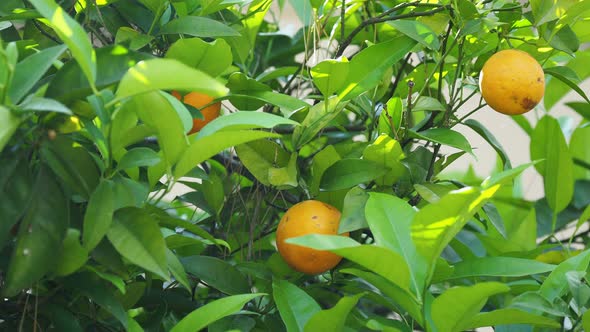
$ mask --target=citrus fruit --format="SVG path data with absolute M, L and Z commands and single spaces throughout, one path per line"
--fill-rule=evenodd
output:
M 485 63 L 480 73 L 479 83 L 481 92 L 484 99 L 491 108 L 498 112 L 509 115 L 515 115 L 522 114 L 531 110 L 540 102 L 544 94 L 545 88 L 545 82 L 543 69 L 535 59 L 527 53 L 519 50 L 510 49 L 500 51 L 491 56 Z
M 177 91 L 172 91 L 172 95 L 184 103 L 199 109 L 204 118 L 205 119 L 193 119 L 193 126 L 188 135 L 198 132 L 200 130 L 208 123 L 219 116 L 221 108 L 221 103 L 219 102 L 208 106 L 203 108 L 202 107 L 212 102 L 214 99 L 208 95 L 196 92 L 191 92 L 184 96 L 183 96 Z
M 308 200 L 299 203 L 291 207 L 283 216 L 278 226 L 276 234 L 276 241 L 279 253 L 288 264 L 295 270 L 308 274 L 320 274 L 336 266 L 340 261 L 342 257 L 327 251 L 322 251 L 296 245 L 285 243 L 286 239 L 312 234 L 316 234 L 337 235 L 341 216 L 340 211 L 331 205 L 315 200 Z M 348 236 L 348 232 L 342 235 Z

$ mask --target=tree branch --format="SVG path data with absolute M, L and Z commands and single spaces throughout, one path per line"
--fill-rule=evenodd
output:
M 368 19 L 360 23 L 347 37 L 340 45 L 336 53 L 335 57 L 341 56 L 346 48 L 350 45 L 355 36 L 368 26 L 388 21 L 392 21 L 407 18 L 426 16 L 431 16 L 439 12 L 446 10 L 448 6 L 446 6 L 435 4 L 429 4 L 417 2 L 412 2 L 410 3 L 403 3 L 388 10 L 377 16 Z M 438 7 L 432 10 L 423 12 L 414 12 L 393 16 L 387 16 L 396 11 L 412 6 L 415 7 Z

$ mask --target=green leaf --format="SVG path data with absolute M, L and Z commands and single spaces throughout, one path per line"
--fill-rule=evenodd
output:
M 120 27 L 117 31 L 115 37 L 115 44 L 120 45 L 122 44 L 129 45 L 129 49 L 136 51 L 141 49 L 153 41 L 154 37 L 152 36 L 143 34 L 129 27 Z
M 572 271 L 586 271 L 590 262 L 590 250 L 586 250 L 575 256 L 570 258 L 558 265 L 542 284 L 539 290 L 540 294 L 544 296 L 548 300 L 552 302 L 558 297 L 559 297 L 567 290 L 567 272 Z
M 484 190 L 468 187 L 459 190 L 453 191 L 443 197 L 437 202 L 426 206 L 416 213 L 412 221 L 411 230 L 412 238 L 417 248 L 418 252 L 424 256 L 432 271 L 436 260 L 448 244 L 470 219 L 498 190 L 499 186 L 497 185 Z
M 590 310 L 586 310 L 582 316 L 582 326 L 585 331 L 586 331 L 590 330 Z
M 460 133 L 456 131 L 446 128 L 434 128 L 419 132 L 410 131 L 411 135 L 417 138 L 450 146 L 469 153 L 473 154 L 471 146 L 468 140 Z
M 540 162 L 541 161 L 537 160 L 530 163 L 520 165 L 514 168 L 503 171 L 490 176 L 485 179 L 482 183 L 482 188 L 489 188 L 496 185 L 500 184 L 504 184 L 512 180 L 519 175 L 525 170 L 530 167 Z
M 312 248 L 318 250 L 326 250 L 334 253 L 362 266 L 383 277 L 405 290 L 409 288 L 410 282 L 410 275 L 408 265 L 400 255 L 389 249 L 381 246 L 373 245 L 362 245 L 348 237 L 333 235 L 327 235 L 312 234 L 288 239 L 285 242 Z M 381 264 L 385 260 L 391 264 Z
M 80 234 L 79 230 L 72 228 L 68 228 L 59 259 L 55 267 L 54 272 L 57 276 L 64 276 L 75 272 L 85 264 L 88 259 L 89 252 L 80 244 Z
M 309 104 L 298 98 L 293 97 L 289 95 L 273 92 L 270 87 L 244 75 L 243 73 L 235 72 L 229 76 L 227 87 L 232 91 L 228 98 L 234 106 L 240 110 L 255 110 L 263 106 L 267 103 L 278 107 L 284 116 L 288 117 L 293 113 L 297 112 L 309 107 Z
M 97 67 L 101 69 L 97 72 L 96 85 L 97 89 L 101 89 L 106 88 L 119 81 L 137 62 L 151 58 L 150 54 L 131 51 L 119 45 L 101 48 L 96 50 Z M 93 92 L 79 64 L 74 61 L 69 61 L 62 66 L 57 72 L 49 84 L 45 97 L 56 99 L 68 105 L 77 99 L 84 98 Z
M 573 196 L 574 185 L 573 172 L 573 161 L 569 152 L 565 138 L 557 120 L 552 117 L 547 115 L 540 120 L 532 133 L 530 147 L 531 160 L 540 159 L 546 160 L 535 167 L 543 175 L 545 191 L 548 204 L 556 214 L 566 208 Z
M 376 241 L 377 245 L 383 246 L 392 250 L 401 256 L 410 268 L 410 272 L 411 282 L 413 290 L 419 297 L 425 284 L 428 266 L 426 261 L 419 255 L 416 247 L 411 237 L 411 224 L 416 212 L 407 202 L 395 196 L 379 193 L 371 193 L 368 201 L 365 207 L 365 213 L 367 221 Z
M 196 167 L 201 163 L 227 148 L 263 138 L 278 137 L 278 135 L 268 132 L 249 130 L 235 130 L 237 131 L 218 132 L 194 141 L 191 144 L 184 152 L 177 163 L 174 172 L 174 177 L 179 178 L 185 175 L 191 170 Z
M 283 321 L 286 326 L 287 332 L 303 332 L 306 324 L 315 314 L 322 310 L 315 300 L 304 291 L 287 281 L 278 279 L 274 279 L 272 284 L 273 292 L 273 298 Z
M 405 310 L 420 324 L 422 324 L 424 319 L 421 312 L 422 305 L 409 291 L 401 288 L 383 277 L 371 272 L 362 271 L 357 269 L 348 268 L 346 269 L 341 269 L 340 273 L 351 274 L 363 279 L 378 289 L 387 297 L 391 299 L 401 306 Z
M 215 77 L 223 73 L 232 63 L 232 57 L 231 48 L 224 39 L 218 39 L 209 43 L 199 38 L 186 38 L 178 40 L 171 45 L 166 54 L 166 58 L 176 59 L 191 67 L 198 69 L 211 76 Z
M 461 325 L 461 330 L 469 330 L 481 327 L 512 324 L 526 324 L 530 326 L 536 326 L 545 327 L 558 328 L 562 325 L 553 319 L 539 315 L 516 309 L 508 308 L 505 308 L 477 314 L 469 319 Z
M 581 214 L 578 219 L 578 221 L 576 225 L 576 230 L 575 228 L 574 234 L 576 234 L 579 229 L 586 221 L 590 220 L 590 205 L 588 205 Z
M 99 181 L 99 171 L 93 159 L 86 149 L 65 135 L 58 135 L 55 140 L 42 142 L 41 154 L 56 176 L 60 178 L 71 190 L 85 198 L 88 198 L 97 186 Z
M 431 311 L 433 322 L 439 332 L 451 332 L 464 330 L 463 326 L 475 315 L 481 310 L 490 296 L 507 292 L 511 289 L 507 285 L 496 282 L 486 282 L 467 287 L 454 287 L 447 290 L 433 301 Z
M 271 185 L 276 187 L 280 189 L 285 189 L 299 186 L 297 177 L 298 173 L 297 164 L 297 160 L 298 154 L 295 152 L 293 152 L 290 157 L 287 166 L 278 168 L 273 167 L 268 170 L 268 179 Z
M 162 163 L 172 164 L 178 161 L 182 154 L 188 146 L 187 139 L 184 133 L 184 128 L 181 119 L 170 103 L 162 94 L 156 92 L 152 92 L 136 96 L 126 101 L 118 112 L 135 112 L 140 120 L 141 120 L 147 125 L 155 130 L 159 145 L 164 156 Z
M 66 287 L 74 289 L 85 295 L 104 309 L 110 313 L 126 328 L 127 326 L 127 315 L 122 305 L 114 296 L 112 289 L 108 287 L 96 276 L 89 272 L 85 272 L 70 276 L 64 280 L 64 284 Z
M 343 331 L 347 318 L 350 312 L 356 305 L 360 298 L 366 294 L 361 293 L 354 296 L 347 296 L 340 299 L 332 308 L 320 311 L 314 314 L 309 320 L 305 326 L 304 331 L 310 332 L 319 331 L 335 331 L 333 332 Z
M 169 34 L 185 34 L 197 37 L 209 38 L 233 36 L 239 36 L 240 34 L 232 28 L 218 21 L 204 17 L 192 16 L 185 16 L 173 20 L 164 25 L 160 30 L 158 34 L 160 35 Z
M 15 115 L 8 109 L 1 105 L 0 106 L 0 151 L 2 151 L 18 127 L 21 121 L 21 118 Z
M 0 248 L 3 248 L 7 243 L 7 239 L 12 236 L 10 232 L 12 228 L 19 221 L 29 205 L 29 203 L 33 187 L 33 179 L 29 165 L 29 161 L 26 155 L 20 155 L 18 156 L 11 156 L 8 158 L 0 158 L 0 191 L 0 220 L 3 220 L 0 224 Z
M 54 267 L 58 257 L 55 253 L 60 251 L 69 220 L 68 203 L 53 175 L 46 166 L 42 166 L 35 183 L 33 194 L 29 207 L 21 222 L 15 247 L 7 269 L 2 293 L 6 297 L 12 297 L 25 288 L 30 287 Z
M 454 265 L 453 273 L 448 279 L 452 279 L 489 276 L 498 277 L 518 277 L 527 276 L 535 274 L 540 274 L 553 271 L 556 266 L 544 263 L 534 260 L 511 257 L 503 257 L 497 256 L 495 257 L 484 257 L 462 261 Z
M 281 125 L 288 125 L 299 126 L 298 122 L 273 114 L 261 112 L 235 112 L 216 118 L 199 131 L 195 138 L 195 139 L 199 139 L 203 137 L 208 136 L 219 131 L 239 130 L 258 128 L 265 128 L 269 129 Z
M 336 162 L 327 169 L 323 174 L 320 184 L 320 186 L 323 190 L 332 191 L 343 189 L 347 189 L 362 183 L 368 182 L 376 179 L 387 173 L 389 169 L 378 163 L 363 159 L 341 159 Z
M 397 182 L 406 172 L 406 168 L 400 161 L 406 157 L 399 142 L 384 134 L 382 134 L 376 138 L 374 142 L 366 147 L 363 153 L 363 159 L 366 160 L 375 162 L 388 169 L 388 172 L 380 178 L 375 179 L 376 183 L 383 186 L 390 186 Z
M 169 269 L 175 279 L 190 293 L 193 293 L 185 270 L 182 264 L 176 255 L 170 249 L 166 248 L 166 257 Z
M 467 119 L 463 124 L 467 125 L 476 132 L 489 143 L 492 148 L 497 152 L 500 157 L 502 161 L 504 166 L 504 170 L 507 170 L 513 168 L 510 161 L 508 155 L 501 145 L 490 131 L 484 125 L 477 121 L 473 119 Z
M 31 96 L 31 97 L 25 99 L 19 106 L 19 112 L 27 112 L 31 111 L 36 112 L 53 112 L 71 115 L 72 111 L 67 107 L 61 103 L 53 99 L 44 98 Z
M 375 87 L 381 82 L 384 73 L 394 64 L 403 58 L 414 46 L 417 42 L 404 36 L 395 38 L 389 41 L 376 44 L 368 47 L 357 54 L 350 62 L 349 74 L 347 80 L 348 84 L 342 90 L 338 96 L 340 100 L 350 100 Z
M 556 25 L 556 22 L 549 22 L 545 27 L 543 37 L 553 48 L 560 50 L 572 55 L 578 50 L 580 46 L 580 42 L 576 34 L 569 25 Z
M 339 60 L 328 59 L 320 62 L 313 67 L 310 72 L 314 83 L 323 95 L 327 97 L 338 91 L 346 82 L 349 70 L 349 61 L 344 57 Z
M 177 60 L 171 59 L 152 59 L 139 62 L 124 75 L 121 80 L 116 93 L 118 100 L 135 95 L 158 90 L 178 90 L 204 93 L 214 98 L 221 97 L 227 93 L 227 89 L 220 83 L 208 75 L 201 71 L 190 67 Z
M 339 234 L 369 227 L 365 216 L 365 206 L 370 196 L 361 187 L 355 187 L 349 190 L 344 199 L 342 214 L 339 226 L 338 234 Z M 333 148 L 331 145 L 326 148 Z
M 160 155 L 153 150 L 149 148 L 143 147 L 139 147 L 127 151 L 119 161 L 117 168 L 122 170 L 134 167 L 151 166 L 158 164 L 161 160 Z
M 581 127 L 581 126 L 574 130 L 570 140 L 569 150 L 571 154 L 572 158 L 578 159 L 590 164 L 590 150 L 588 147 L 588 142 L 590 142 L 590 126 Z M 585 168 L 578 165 L 574 164 L 573 176 L 575 180 L 582 179 L 590 179 L 590 169 Z
M 437 51 L 440 47 L 438 37 L 436 33 L 427 25 L 418 21 L 414 20 L 396 20 L 392 21 L 388 21 L 387 23 L 392 26 L 399 31 L 409 37 L 413 39 L 424 46 L 432 50 Z
M 86 250 L 89 251 L 96 247 L 106 234 L 110 227 L 112 220 L 114 209 L 114 195 L 111 182 L 107 180 L 102 180 L 92 194 L 87 206 L 83 226 L 83 245 Z
M 302 122 L 300 127 L 295 128 L 293 135 L 293 143 L 297 148 L 301 147 L 314 139 L 319 132 L 337 117 L 344 108 L 345 104 L 343 103 L 339 103 L 338 97 L 332 97 L 330 98 L 310 107 L 308 113 Z
M 548 74 L 559 80 L 564 83 L 572 89 L 582 97 L 590 104 L 590 100 L 583 90 L 579 86 L 580 81 L 575 81 L 576 77 L 579 80 L 576 76 L 572 77 L 572 72 L 575 76 L 575 72 L 568 67 L 553 67 L 549 68 L 544 69 L 545 74 Z
M 590 103 L 584 102 L 570 102 L 565 104 L 568 106 L 587 120 L 590 120 Z
M 9 94 L 10 98 L 13 103 L 18 103 L 34 86 L 43 76 L 46 72 L 61 55 L 66 50 L 66 45 L 60 45 L 48 48 L 47 48 L 24 59 L 16 65 L 12 82 L 9 88 Z
M 42 15 L 49 21 L 50 25 L 57 34 L 69 48 L 88 80 L 93 87 L 96 79 L 96 55 L 93 47 L 88 37 L 86 32 L 80 24 L 66 13 L 63 8 L 58 5 L 54 0 L 30 0 L 31 3 L 38 11 Z
M 184 131 L 182 132 L 186 133 L 190 132 L 193 126 L 193 119 L 204 119 L 201 113 L 195 107 L 192 115 L 188 108 L 187 110 L 187 105 L 182 102 L 172 95 L 166 92 L 160 91 L 160 94 L 165 97 L 168 102 L 173 108 L 176 112 L 182 123 Z M 132 127 L 131 129 L 137 127 Z
M 313 22 L 313 8 L 311 4 L 310 0 L 289 0 L 290 4 L 292 5 L 297 16 L 303 25 L 303 26 L 307 26 Z
M 206 283 L 210 286 L 220 291 L 229 295 L 235 295 L 243 293 L 247 293 L 250 289 L 247 279 L 244 276 L 236 267 L 223 260 L 214 257 L 206 256 L 192 256 L 190 257 L 182 258 L 181 261 L 186 271 L 190 274 L 194 275 L 198 278 Z
M 274 167 L 283 167 L 287 165 L 289 160 L 289 153 L 281 147 L 278 143 L 268 140 L 259 140 L 248 143 L 239 145 L 235 147 L 236 152 L 243 164 L 252 174 L 259 181 L 266 186 L 270 186 L 270 170 Z
M 132 263 L 156 274 L 166 280 L 170 279 L 167 272 L 166 248 L 164 239 L 157 224 L 145 210 L 130 207 L 119 210 L 116 213 L 112 224 L 107 234 L 109 240 L 120 254 Z

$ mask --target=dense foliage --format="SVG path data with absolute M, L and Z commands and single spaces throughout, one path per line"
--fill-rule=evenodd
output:
M 590 330 L 590 296 L 586 222 L 590 217 L 590 101 L 578 84 L 589 75 L 590 1 L 561 0 L 507 1 L 276 0 L 1 0 L 0 5 L 0 277 L 0 330 L 11 331 L 242 331 L 458 331 L 493 325 L 499 331 Z M 513 47 L 527 52 L 541 64 L 546 76 L 545 98 L 532 115 L 511 117 L 530 138 L 530 164 L 514 165 L 487 125 L 470 118 L 474 112 L 492 112 L 481 98 L 478 82 L 482 65 L 496 51 Z M 317 277 L 296 272 L 278 254 L 274 241 L 278 221 L 289 207 L 308 198 L 326 202 L 343 211 L 339 232 L 350 232 L 350 237 L 311 235 L 287 241 L 314 248 L 329 250 L 345 258 L 336 268 Z M 459 158 L 478 154 L 457 127 L 466 126 L 489 142 L 498 156 L 498 166 L 483 180 L 469 172 L 455 176 L 443 171 Z M 187 135 L 200 111 L 173 98 L 172 90 L 203 93 L 223 102 L 224 114 L 195 134 Z M 543 177 L 545 197 L 534 202 L 522 197 L 519 174 L 532 167 Z M 293 36 L 279 30 L 279 17 L 285 6 L 292 6 L 302 26 Z M 584 119 L 556 118 L 551 110 L 571 90 L 579 101 L 567 104 Z

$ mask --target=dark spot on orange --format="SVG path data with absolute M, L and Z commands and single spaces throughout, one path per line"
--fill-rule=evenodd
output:
M 542 81 L 541 77 L 538 77 L 537 79 L 537 83 L 538 81 L 539 83 Z
M 289 222 L 289 216 L 286 216 L 285 221 L 285 222 Z
M 515 102 L 518 102 L 519 99 L 518 98 L 516 95 L 511 95 L 511 99 Z
M 316 215 L 312 216 L 312 220 L 313 218 L 314 220 L 318 218 L 318 216 L 314 216 Z
M 524 109 L 529 110 L 533 109 L 536 106 L 537 102 L 527 97 L 524 97 L 520 104 Z

